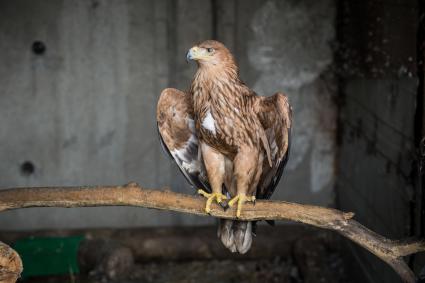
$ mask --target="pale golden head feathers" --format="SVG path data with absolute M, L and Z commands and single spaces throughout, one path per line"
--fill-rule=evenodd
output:
M 200 68 L 223 68 L 230 69 L 237 72 L 237 66 L 233 57 L 231 53 L 223 43 L 213 40 L 207 40 L 194 46 L 188 51 L 186 56 L 187 60 L 196 60 Z

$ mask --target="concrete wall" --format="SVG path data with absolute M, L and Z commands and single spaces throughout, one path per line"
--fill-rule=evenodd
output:
M 337 189 L 337 205 L 344 210 L 354 212 L 358 221 L 382 235 L 396 239 L 411 236 L 414 229 L 413 206 L 415 202 L 414 176 L 415 144 L 414 129 L 418 81 L 416 73 L 416 36 L 418 17 L 417 1 L 362 1 L 347 1 L 341 1 L 340 20 L 340 56 L 341 62 L 339 72 L 344 75 L 341 86 L 340 143 Z M 384 263 L 364 250 L 352 244 L 350 248 L 369 282 L 400 282 L 398 276 Z M 357 269 L 353 269 L 356 274 L 360 274 Z M 367 282 L 359 279 L 355 282 Z
M 335 5 L 332 0 L 310 1 L 263 1 L 149 0 L 108 1 L 104 0 L 67 1 L 54 0 L 42 1 L 16 0 L 0 2 L 0 138 L 0 187 L 121 184 L 135 181 L 146 187 L 157 188 L 167 186 L 178 192 L 193 193 L 172 162 L 161 151 L 156 133 L 155 110 L 158 97 L 162 89 L 169 86 L 184 89 L 188 87 L 196 67 L 185 62 L 185 51 L 198 41 L 216 37 L 224 41 L 234 52 L 240 64 L 242 78 L 259 93 L 269 95 L 282 90 L 288 93 L 294 109 L 294 128 L 293 149 L 286 176 L 273 198 L 316 204 L 333 205 L 334 163 L 335 107 L 332 100 L 335 89 L 334 79 L 328 71 L 333 61 L 331 43 L 335 36 L 334 25 Z M 0 229 L 30 229 L 62 227 L 68 228 L 79 227 L 206 224 L 213 223 L 213 219 L 133 208 L 111 207 L 105 208 L 57 209 L 50 208 L 10 211 L 0 215 Z M 45 53 L 37 55 L 32 50 L 32 43 L 38 40 L 46 45 Z

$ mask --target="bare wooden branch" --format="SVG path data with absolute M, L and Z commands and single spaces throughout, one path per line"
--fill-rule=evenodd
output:
M 0 211 L 30 207 L 76 207 L 99 206 L 134 206 L 181 212 L 204 216 L 209 216 L 204 212 L 205 202 L 204 198 L 175 193 L 170 191 L 151 190 L 142 188 L 134 182 L 124 186 L 80 187 L 23 188 L 9 189 L 0 191 Z M 244 207 L 240 220 L 289 220 L 303 223 L 326 229 L 334 230 L 371 252 L 391 266 L 400 276 L 404 282 L 415 283 L 415 275 L 404 261 L 402 257 L 425 250 L 425 242 L 409 240 L 402 241 L 390 240 L 368 229 L 353 219 L 354 213 L 345 213 L 335 209 L 278 201 L 258 200 L 255 205 L 247 203 Z M 212 205 L 211 216 L 229 219 L 235 219 L 236 210 L 232 208 L 225 211 L 217 205 Z
M 22 262 L 18 254 L 10 247 L 4 243 L 0 242 L 0 282 L 5 283 L 15 283 L 20 276 L 22 272 L 23 268 L 22 266 Z

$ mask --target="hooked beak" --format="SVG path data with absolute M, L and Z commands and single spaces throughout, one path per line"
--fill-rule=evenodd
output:
M 186 61 L 188 62 L 193 59 L 193 56 L 191 52 L 191 48 L 186 54 Z
M 189 62 L 191 60 L 197 60 L 199 58 L 199 54 L 200 48 L 199 48 L 195 46 L 188 50 L 188 51 L 186 55 L 186 61 Z

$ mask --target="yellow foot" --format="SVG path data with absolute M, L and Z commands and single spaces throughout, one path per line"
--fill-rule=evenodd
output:
M 227 198 L 226 196 L 220 193 L 208 193 L 201 189 L 198 189 L 198 194 L 199 194 L 207 198 L 207 200 L 205 210 L 206 213 L 210 213 L 211 209 L 211 204 L 214 199 L 215 199 L 217 203 L 221 205 L 222 201 Z
M 237 210 L 236 214 L 237 218 L 239 218 L 241 214 L 242 206 L 245 202 L 250 201 L 255 203 L 256 197 L 254 196 L 247 196 L 244 194 L 238 194 L 228 202 L 229 207 L 232 207 L 237 201 Z

